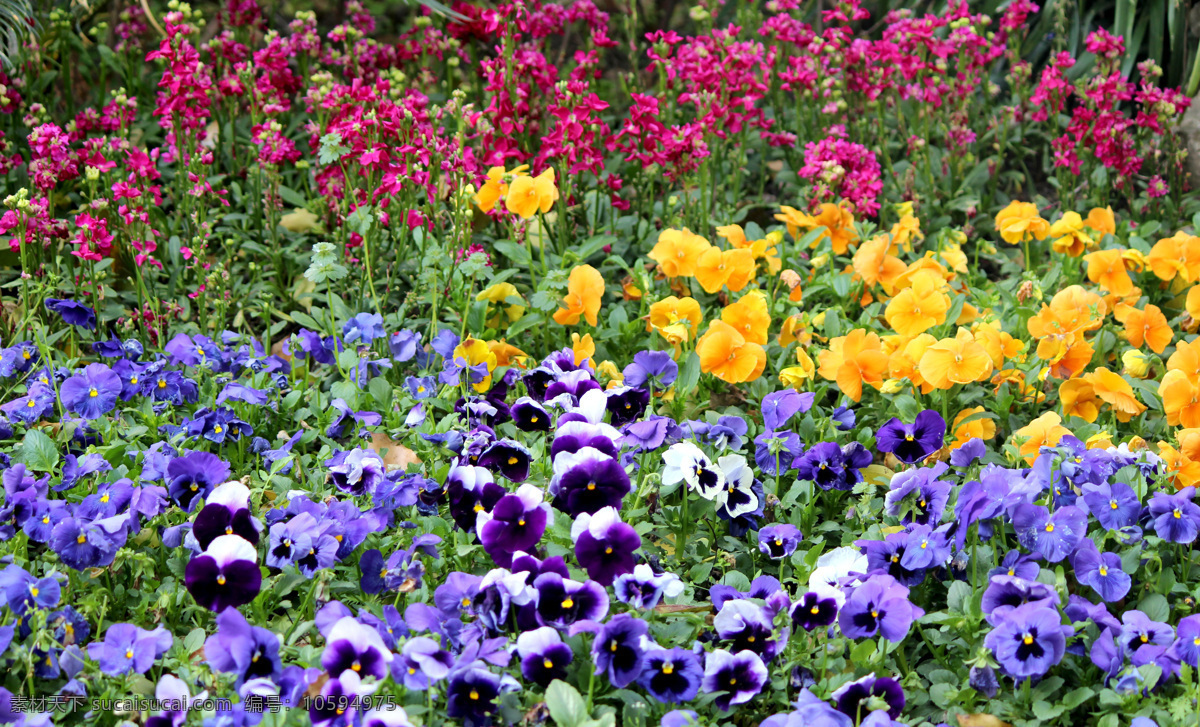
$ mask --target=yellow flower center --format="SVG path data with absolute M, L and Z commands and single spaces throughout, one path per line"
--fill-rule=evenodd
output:
M 471 602 L 469 598 L 464 597 L 461 602 L 462 607 L 469 607 Z
M 99 391 L 94 387 L 89 390 L 89 397 L 93 398 L 98 397 Z
M 613 549 L 611 546 L 606 548 L 605 552 L 610 555 L 613 553 Z
M 1181 510 L 1177 508 L 1173 510 L 1173 517 L 1179 520 L 1182 516 Z
M 873 609 L 870 613 L 873 618 L 878 618 L 879 614 L 878 615 L 878 611 L 874 610 Z
M 223 585 L 226 583 L 226 579 L 224 575 L 218 575 L 216 579 L 216 580 L 219 585 Z
M 819 606 L 815 605 L 810 609 L 810 614 L 817 615 L 819 612 Z
M 614 639 L 610 644 L 610 652 L 614 652 L 615 653 L 618 649 L 618 642 Z
M 359 661 L 355 661 L 351 666 L 351 669 L 356 672 L 360 672 L 362 667 Z
M 595 490 L 596 486 L 597 485 L 593 482 L 589 482 L 587 486 L 587 490 L 591 491 Z
M 77 542 L 78 544 L 82 544 L 86 542 L 86 536 L 82 534 L 80 534 L 77 538 Z
M 553 663 L 549 658 L 545 658 L 547 659 L 544 659 L 543 664 L 544 668 L 549 669 L 553 667 Z
M 164 379 L 160 379 L 157 384 L 158 389 L 165 389 L 167 385 L 167 383 Z
M 35 586 L 30 588 L 30 592 L 31 596 L 36 598 L 39 594 L 40 593 L 39 589 Z
M 561 602 L 561 607 L 565 609 L 571 609 L 574 605 L 573 598 L 568 597 Z
M 479 694 L 476 690 L 472 690 L 469 694 L 470 699 L 474 700 L 478 700 L 480 698 Z
M 1114 510 L 1118 509 L 1118 503 L 1114 500 L 1110 500 L 1110 509 Z
M 134 654 L 132 650 L 131 649 L 126 651 L 125 656 L 128 659 L 132 659 Z
M 672 662 L 664 662 L 662 666 L 662 672 L 668 675 L 672 674 L 674 669 Z
M 507 463 L 510 465 L 516 465 L 518 461 L 518 458 L 514 456 L 510 457 L 509 456 Z
M 1106 567 L 1102 566 L 1099 569 L 1099 574 L 1102 576 L 1107 576 L 1108 574 L 1108 570 Z
M 1052 523 L 1047 523 L 1045 530 L 1047 532 L 1054 532 L 1054 524 Z
M 214 426 L 214 432 L 220 434 L 223 430 L 223 428 L 218 424 Z
M 530 422 L 532 423 L 536 423 L 539 421 L 538 416 L 534 415 L 530 417 Z
M 523 518 L 518 520 L 518 525 L 522 527 L 526 525 L 526 521 Z
M 1026 645 L 1031 645 L 1033 642 L 1033 636 L 1027 633 L 1023 637 L 1023 643 Z

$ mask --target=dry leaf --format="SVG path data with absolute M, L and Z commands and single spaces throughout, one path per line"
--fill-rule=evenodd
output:
M 387 434 L 375 431 L 372 435 L 369 448 L 381 455 L 386 466 L 390 469 L 405 469 L 409 463 L 420 463 L 419 459 L 412 450 L 393 440 Z
M 297 209 L 292 212 L 282 216 L 279 223 L 287 230 L 294 233 L 302 233 L 319 228 L 318 218 L 315 214 L 306 209 Z
M 961 714 L 957 715 L 957 720 L 960 727 L 1011 727 L 1011 725 L 990 714 L 977 713 L 975 714 L 965 715 Z

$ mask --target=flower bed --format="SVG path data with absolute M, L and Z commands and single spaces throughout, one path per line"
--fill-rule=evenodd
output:
M 1197 537 L 1200 532 L 1200 199 L 1190 191 L 1178 121 L 1191 102 L 1114 35 L 1018 0 L 997 14 L 892 12 L 876 17 L 853 0 L 817 10 L 790 0 L 703 6 L 647 22 L 645 3 L 610 14 L 586 0 L 373 15 L 353 1 L 333 20 L 231 0 L 209 14 L 175 1 L 115 5 L 113 26 L 85 6 L 50 13 L 38 42 L 0 79 L 3 140 L 6 347 L 0 349 L 0 555 L 0 724 L 285 725 L 380 727 L 554 723 L 557 727 L 1093 724 L 1103 727 L 1186 724 L 1200 713 Z

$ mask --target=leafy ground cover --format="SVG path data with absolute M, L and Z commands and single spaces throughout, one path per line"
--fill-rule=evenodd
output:
M 5 346 L 0 351 L 0 595 L 0 724 L 283 725 L 346 727 L 465 725 L 824 727 L 1193 724 L 1200 716 L 1197 536 L 1200 532 L 1200 199 L 1190 191 L 1178 123 L 1191 101 L 1110 33 L 1023 0 L 984 14 L 959 3 L 932 10 L 871 11 L 855 2 L 702 3 L 644 35 L 636 4 L 605 11 L 590 2 L 476 4 L 374 15 L 352 1 L 330 17 L 243 0 L 201 10 L 175 1 L 56 10 L 1 78 Z

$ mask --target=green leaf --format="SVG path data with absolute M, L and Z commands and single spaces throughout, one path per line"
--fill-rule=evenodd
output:
M 864 664 L 875 654 L 876 648 L 876 643 L 872 640 L 866 640 L 854 647 L 851 652 L 850 661 L 853 664 Z
M 323 326 L 318 321 L 308 314 L 301 311 L 294 311 L 288 314 L 294 322 L 305 328 L 318 332 L 323 331 Z
M 912 397 L 908 395 L 901 395 L 893 399 L 892 402 L 903 421 L 911 423 L 924 408 Z
M 967 614 L 971 595 L 971 586 L 965 582 L 956 580 L 952 582 L 948 589 L 947 598 L 947 606 L 950 611 L 961 614 Z
M 307 205 L 307 200 L 301 194 L 289 187 L 281 185 L 278 189 L 279 196 L 287 203 L 297 208 L 304 209 Z
M 554 680 L 545 691 L 545 703 L 557 727 L 578 727 L 589 720 L 585 702 L 580 694 L 574 687 L 560 680 Z
M 1151 593 L 1140 600 L 1138 604 L 1138 609 L 1144 612 L 1151 620 L 1163 622 L 1167 621 L 1170 611 L 1169 603 L 1164 595 L 1157 593 Z
M 392 396 L 392 386 L 384 377 L 376 377 L 371 380 L 368 385 L 368 390 L 374 400 L 385 409 L 390 409 L 390 405 Z
M 25 435 L 22 442 L 19 460 L 32 470 L 44 472 L 51 472 L 59 462 L 60 453 L 54 441 L 42 431 L 37 429 L 29 429 Z
M 679 366 L 679 373 L 675 384 L 676 396 L 681 396 L 691 391 L 695 386 L 699 379 L 701 368 L 700 360 L 698 354 L 693 350 L 680 368 Z

